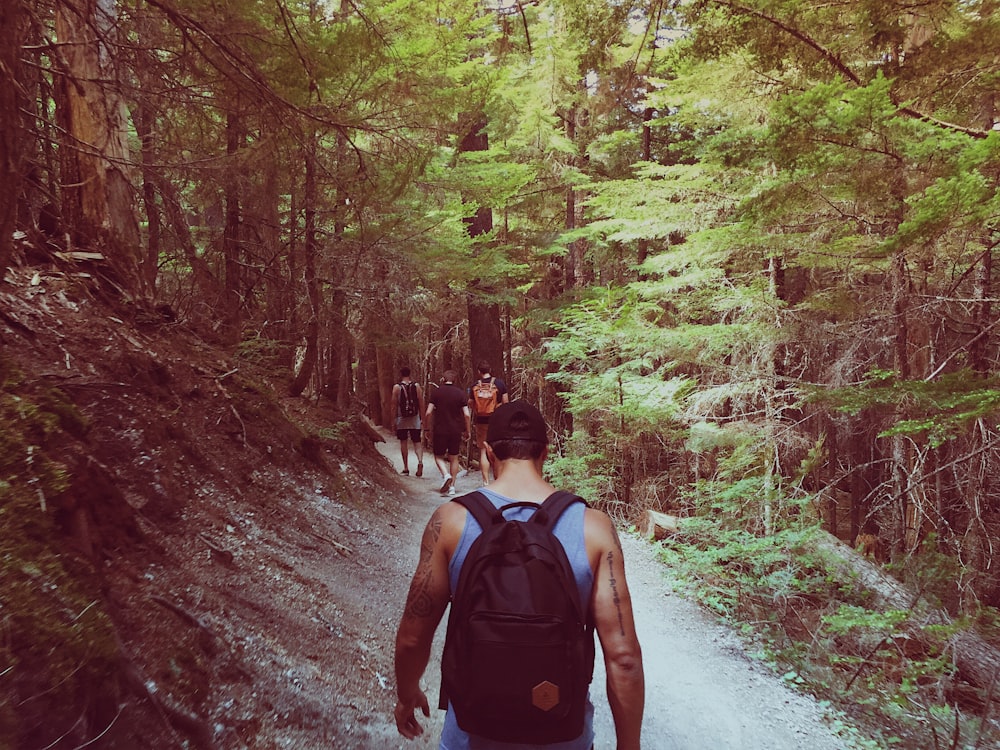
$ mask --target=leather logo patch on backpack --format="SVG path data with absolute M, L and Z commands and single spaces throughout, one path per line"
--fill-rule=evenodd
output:
M 543 711 L 549 711 L 559 704 L 559 687 L 548 681 L 543 681 L 534 687 L 532 691 L 532 704 L 536 707 Z

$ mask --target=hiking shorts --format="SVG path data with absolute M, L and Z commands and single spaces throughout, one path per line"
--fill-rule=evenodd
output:
M 433 437 L 433 453 L 435 456 L 454 455 L 459 455 L 461 451 L 462 438 L 462 434 L 456 433 L 441 433 L 434 430 Z
M 421 429 L 396 429 L 396 436 L 400 442 L 404 442 L 408 439 L 415 444 L 421 441 Z

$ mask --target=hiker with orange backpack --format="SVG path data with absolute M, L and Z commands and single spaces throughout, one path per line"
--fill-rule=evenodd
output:
M 476 444 L 479 451 L 479 460 L 483 486 L 489 485 L 490 480 L 490 464 L 485 445 L 487 431 L 491 416 L 498 406 L 509 402 L 508 388 L 502 379 L 491 376 L 491 365 L 483 359 L 477 366 L 479 377 L 469 390 L 469 404 L 474 424 Z
M 498 406 L 488 427 L 487 446 L 497 477 L 490 486 L 438 506 L 425 527 L 420 554 L 396 636 L 395 663 L 397 698 L 395 718 L 399 734 L 411 740 L 424 734 L 417 712 L 429 717 L 430 704 L 419 682 L 428 664 L 436 629 L 449 603 L 451 608 L 442 658 L 442 707 L 447 709 L 439 747 L 450 750 L 505 749 L 593 750 L 593 709 L 589 689 L 593 667 L 595 630 L 600 639 L 607 677 L 605 686 L 615 726 L 617 750 L 639 750 L 644 704 L 644 676 L 620 541 L 609 515 L 588 507 L 580 497 L 556 490 L 544 477 L 542 467 L 548 453 L 548 430 L 541 413 L 523 400 Z

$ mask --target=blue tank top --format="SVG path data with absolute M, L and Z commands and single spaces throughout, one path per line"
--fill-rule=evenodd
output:
M 554 526 L 554 533 L 563 545 L 575 576 L 578 589 L 585 610 L 589 608 L 593 581 L 593 574 L 586 551 L 584 536 L 584 504 L 577 503 L 569 507 Z M 458 725 L 450 704 L 446 715 L 440 743 L 440 750 L 533 750 L 540 746 L 499 742 L 467 734 Z M 481 527 L 469 512 L 459 543 L 449 564 L 449 578 L 451 592 L 456 589 L 460 571 L 471 545 L 481 533 Z M 588 696 L 584 730 L 581 736 L 571 741 L 541 746 L 548 750 L 590 750 L 594 742 L 593 721 L 593 706 Z M 479 490 L 495 507 L 500 508 L 515 501 L 484 487 Z M 517 507 L 504 512 L 505 517 L 511 520 L 528 520 L 536 510 L 529 507 Z

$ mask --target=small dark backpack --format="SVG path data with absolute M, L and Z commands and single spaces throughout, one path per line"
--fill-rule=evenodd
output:
M 594 630 L 563 546 L 551 530 L 568 506 L 584 500 L 561 490 L 550 496 L 542 505 L 515 503 L 498 510 L 478 491 L 455 499 L 470 511 L 484 530 L 467 552 L 452 599 L 442 663 L 442 709 L 451 701 L 459 727 L 468 733 L 503 742 L 545 744 L 575 739 L 583 732 L 588 688 L 594 672 Z M 506 520 L 501 512 L 516 505 L 538 508 L 528 521 Z
M 401 382 L 399 394 L 399 413 L 401 417 L 411 417 L 417 415 L 418 411 L 418 402 L 416 390 L 416 384 L 413 382 L 405 383 Z

